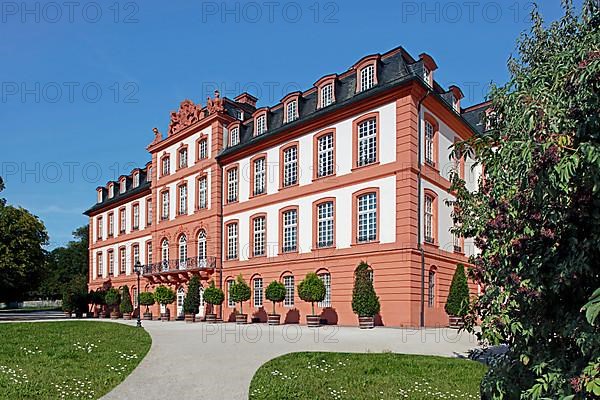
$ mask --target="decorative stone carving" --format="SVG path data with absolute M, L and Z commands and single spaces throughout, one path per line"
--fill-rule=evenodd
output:
M 209 115 L 216 113 L 224 112 L 223 100 L 220 96 L 220 92 L 217 90 L 215 90 L 214 95 L 215 95 L 214 100 L 207 96 L 207 108 Z
M 202 106 L 200 104 L 196 105 L 191 100 L 187 99 L 181 102 L 179 110 L 171 113 L 168 136 L 170 136 L 191 125 L 197 122 L 203 118 Z
M 162 135 L 159 130 L 155 127 L 154 129 L 153 127 L 154 138 L 152 142 L 151 142 L 149 146 L 152 146 L 162 141 Z

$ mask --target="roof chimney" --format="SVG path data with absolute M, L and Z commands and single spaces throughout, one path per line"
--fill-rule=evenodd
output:
M 234 98 L 234 102 L 235 101 L 239 103 L 247 104 L 253 107 L 256 107 L 256 104 L 258 99 L 255 97 L 246 92 L 241 93 L 241 94 Z

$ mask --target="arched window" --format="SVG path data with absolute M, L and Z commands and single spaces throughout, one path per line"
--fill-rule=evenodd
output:
M 202 268 L 206 266 L 206 260 L 207 256 L 206 251 L 206 234 L 204 230 L 201 230 L 198 235 L 198 265 L 201 269 Z
M 164 271 L 168 270 L 169 250 L 169 244 L 167 239 L 164 239 L 161 244 L 161 254 L 162 270 Z
M 187 265 L 187 239 L 186 235 L 181 235 L 180 239 L 179 240 L 179 269 L 186 269 Z
M 428 307 L 434 307 L 435 301 L 435 269 L 433 268 L 429 270 L 428 279 Z

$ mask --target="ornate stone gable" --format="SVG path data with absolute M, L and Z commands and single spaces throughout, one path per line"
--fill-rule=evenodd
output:
M 202 106 L 199 104 L 197 105 L 192 102 L 194 101 L 187 99 L 181 102 L 179 110 L 171 113 L 171 118 L 169 126 L 168 137 L 191 125 L 197 122 L 203 118 Z

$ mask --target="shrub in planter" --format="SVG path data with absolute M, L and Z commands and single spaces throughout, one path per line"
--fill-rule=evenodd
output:
M 265 297 L 273 303 L 273 312 L 268 315 L 268 325 L 279 325 L 280 321 L 280 315 L 276 314 L 275 306 L 276 304 L 284 301 L 286 294 L 286 290 L 284 285 L 280 282 L 276 281 L 272 281 L 267 287 L 265 293 Z
M 450 288 L 448 297 L 445 306 L 445 311 L 449 316 L 450 322 L 450 326 L 456 328 L 462 326 L 462 318 L 467 314 L 469 303 L 469 290 L 463 264 L 458 264 L 453 277 Z
M 372 281 L 369 276 L 370 268 L 368 264 L 361 261 L 354 273 L 355 276 L 352 299 L 352 306 L 353 312 L 359 317 L 359 327 L 363 329 L 372 328 L 374 327 L 374 316 L 380 312 L 380 304 L 379 299 L 374 289 Z
M 186 295 L 184 299 L 183 306 L 183 311 L 185 315 L 185 322 L 195 322 L 195 316 L 199 311 L 200 299 L 199 292 L 200 284 L 198 276 L 193 276 L 188 283 L 188 287 Z
M 243 324 L 247 323 L 247 314 L 243 314 L 243 303 L 251 298 L 251 290 L 250 288 L 243 278 L 241 273 L 236 279 L 236 280 L 231 287 L 230 292 L 231 297 L 234 302 L 239 303 L 240 307 L 240 313 L 236 315 L 236 323 Z
M 111 319 L 118 319 L 120 315 L 118 309 L 120 302 L 120 295 L 117 289 L 111 288 L 106 291 L 105 300 L 107 306 L 110 311 L 110 315 Z
M 225 298 L 224 293 L 222 289 L 216 287 L 214 281 L 211 281 L 209 287 L 204 290 L 204 299 L 205 303 L 209 304 L 210 312 L 206 314 L 206 321 L 212 323 L 216 321 L 216 313 L 214 313 L 214 306 L 220 306 L 223 302 Z
M 143 292 L 141 293 L 140 294 L 140 304 L 146 306 L 146 309 L 143 315 L 144 320 L 152 320 L 152 314 L 149 310 L 149 306 L 154 305 L 155 301 L 153 293 L 149 292 Z
M 170 313 L 168 308 L 166 306 L 174 302 L 176 298 L 175 292 L 171 289 L 163 285 L 159 285 L 155 290 L 154 295 L 155 300 L 161 305 L 166 307 L 166 312 L 161 314 L 161 320 L 165 321 L 169 321 L 170 317 Z
M 298 285 L 298 295 L 303 301 L 310 302 L 312 311 L 311 315 L 307 315 L 307 325 L 310 327 L 318 327 L 320 324 L 320 315 L 315 315 L 315 310 L 314 303 L 322 301 L 325 299 L 326 289 L 323 282 L 316 273 L 310 271 L 306 276 Z
M 131 318 L 131 314 L 133 311 L 133 307 L 131 298 L 128 286 L 124 285 L 122 288 L 121 301 L 119 307 L 124 319 L 129 321 Z

